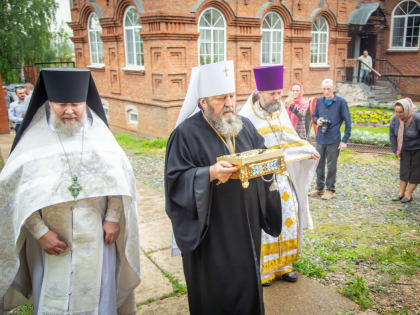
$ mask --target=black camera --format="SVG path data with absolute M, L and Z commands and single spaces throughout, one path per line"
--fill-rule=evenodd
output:
M 323 118 L 320 118 L 321 123 L 322 123 L 321 127 L 321 131 L 324 135 L 325 134 L 327 133 L 329 128 L 331 124 L 331 121 L 327 119 Z

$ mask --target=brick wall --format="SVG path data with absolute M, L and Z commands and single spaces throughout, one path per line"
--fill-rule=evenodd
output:
M 261 64 L 261 27 L 264 16 L 269 12 L 275 12 L 280 15 L 284 24 L 283 41 L 283 63 L 285 67 L 285 95 L 293 82 L 302 82 L 307 96 L 317 95 L 321 94 L 320 83 L 324 78 L 331 78 L 337 81 L 345 80 L 344 60 L 347 56 L 347 48 L 350 41 L 348 19 L 351 12 L 355 10 L 360 1 L 356 0 L 327 0 L 323 1 L 275 0 L 268 2 L 264 0 L 241 1 L 231 0 L 130 0 L 109 1 L 103 0 L 88 1 L 84 0 L 73 0 L 75 7 L 71 9 L 72 21 L 70 25 L 74 32 L 73 41 L 75 45 L 76 61 L 77 67 L 89 67 L 92 72 L 102 98 L 109 104 L 109 123 L 116 128 L 147 136 L 167 136 L 173 128 L 188 85 L 191 68 L 198 65 L 198 22 L 201 12 L 210 7 L 214 7 L 222 13 L 226 21 L 226 51 L 227 59 L 233 59 L 235 63 L 237 96 L 238 102 L 243 102 L 255 87 L 252 68 Z M 140 17 L 142 28 L 140 35 L 143 41 L 144 69 L 136 71 L 126 69 L 123 23 L 124 12 L 130 6 L 135 7 Z M 318 16 L 322 16 L 327 20 L 329 28 L 328 55 L 328 67 L 310 67 L 310 43 L 312 39 L 311 31 L 313 23 Z M 93 11 L 99 16 L 101 25 L 105 67 L 99 69 L 90 67 L 90 58 L 87 27 L 88 17 Z M 127 119 L 126 108 L 134 108 L 138 114 L 138 124 L 130 123 Z M 406 55 L 387 54 L 386 57 L 398 64 L 398 60 L 404 62 Z M 388 15 L 397 1 L 381 2 Z M 386 30 L 379 35 L 378 45 L 387 45 Z M 411 55 L 410 60 L 417 60 L 419 53 Z M 386 49 L 380 48 L 380 53 L 385 55 Z
M 4 93 L 3 88 L 1 88 L 0 91 L 0 134 L 7 134 L 10 132 L 8 118 L 7 110 L 5 102 L 5 97 Z M 0 76 L 0 87 L 2 87 L 2 86 L 1 73 Z

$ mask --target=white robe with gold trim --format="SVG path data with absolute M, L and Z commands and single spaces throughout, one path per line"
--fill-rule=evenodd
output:
M 277 176 L 277 186 L 281 197 L 283 225 L 281 235 L 277 238 L 272 237 L 262 231 L 261 276 L 263 283 L 273 280 L 277 276 L 292 271 L 291 264 L 298 259 L 301 248 L 304 228 L 313 229 L 313 224 L 307 195 L 317 164 L 316 160 L 311 159 L 311 155 L 317 153 L 316 149 L 308 142 L 298 136 L 291 123 L 287 112 L 282 104 L 280 110 L 267 117 L 267 112 L 261 108 L 258 101 L 254 103 L 252 99 L 258 91 L 254 91 L 240 111 L 240 115 L 250 119 L 260 135 L 264 136 L 266 148 L 280 148 L 284 151 L 288 176 Z

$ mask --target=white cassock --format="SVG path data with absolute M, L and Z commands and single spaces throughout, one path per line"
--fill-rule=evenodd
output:
M 92 111 L 88 110 L 89 118 L 85 124 L 84 131 L 72 136 L 60 133 L 61 145 L 56 131 L 48 122 L 48 105 L 40 107 L 0 174 L 0 214 L 2 218 L 0 225 L 0 298 L 6 311 L 32 297 L 36 314 L 117 314 L 115 313 L 135 314 L 134 288 L 140 283 L 140 257 L 135 180 L 131 166 L 126 156 L 103 121 Z M 66 252 L 58 256 L 49 255 L 42 251 L 36 241 L 50 229 L 56 232 L 68 245 Z M 116 243 L 111 245 L 105 244 L 102 226 L 103 220 L 119 222 L 121 231 Z M 82 189 L 75 202 L 69 191 L 73 174 L 77 174 Z
M 283 103 L 278 111 L 267 116 L 267 112 L 262 109 L 258 100 L 258 91 L 254 91 L 245 104 L 240 110 L 239 115 L 249 118 L 261 136 L 264 137 L 266 147 L 270 149 L 282 149 L 284 153 L 288 176 L 277 176 L 277 187 L 280 193 L 282 209 L 282 234 L 277 238 L 273 237 L 262 231 L 261 262 L 261 274 L 262 284 L 271 281 L 276 277 L 292 271 L 291 264 L 298 259 L 301 248 L 304 228 L 314 229 L 310 212 L 307 194 L 317 166 L 317 160 L 311 159 L 311 155 L 317 153 L 316 149 L 308 142 L 300 138 L 294 129 Z

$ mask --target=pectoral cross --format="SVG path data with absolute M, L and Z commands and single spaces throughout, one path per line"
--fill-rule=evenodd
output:
M 223 70 L 225 73 L 226 77 L 228 77 L 228 73 L 229 69 L 225 66 L 224 70 Z
M 76 200 L 79 194 L 82 189 L 82 187 L 78 182 L 78 177 L 76 176 L 74 177 L 72 177 L 72 180 L 73 182 L 68 188 L 75 201 Z

